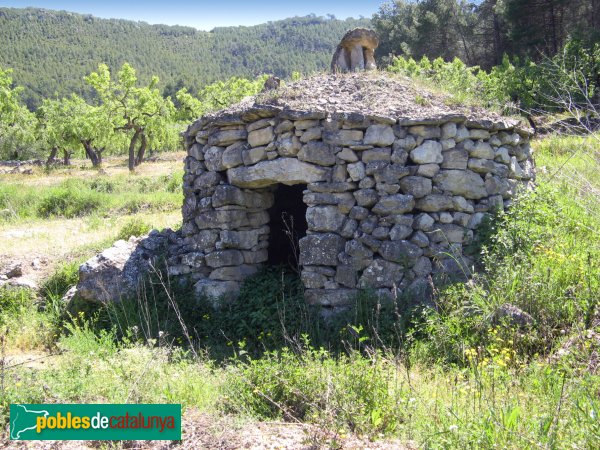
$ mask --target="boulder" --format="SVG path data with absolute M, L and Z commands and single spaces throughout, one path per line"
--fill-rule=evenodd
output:
M 23 265 L 19 262 L 12 262 L 5 266 L 0 272 L 0 274 L 5 276 L 5 277 L 9 279 L 11 278 L 15 278 L 19 277 L 23 275 L 22 266 Z
M 335 155 L 332 148 L 322 142 L 315 141 L 311 141 L 302 146 L 302 147 L 298 154 L 298 158 L 299 160 L 324 166 L 331 166 L 335 164 Z
M 362 288 L 379 288 L 386 287 L 390 288 L 395 285 L 399 285 L 402 280 L 404 273 L 404 268 L 402 265 L 380 259 L 375 259 L 364 271 L 359 280 L 359 286 Z
M 443 162 L 441 166 L 442 169 L 455 169 L 464 170 L 467 168 L 468 160 L 468 154 L 466 150 L 462 149 L 453 149 L 443 153 Z
M 237 141 L 246 139 L 248 135 L 245 129 L 239 129 L 237 130 L 233 129 L 231 130 L 227 130 L 219 131 L 213 134 L 209 135 L 208 144 L 212 146 L 227 146 Z
M 76 296 L 80 299 L 103 303 L 118 301 L 124 298 L 135 294 L 139 284 L 150 267 L 152 253 L 140 245 L 143 239 L 137 238 L 132 238 L 127 241 L 119 240 L 110 247 L 87 261 L 79 267 L 79 279 Z
M 75 297 L 81 300 L 99 303 L 106 303 L 114 301 L 119 301 L 124 298 L 136 295 L 140 284 L 148 273 L 155 265 L 158 258 L 165 249 L 170 237 L 176 234 L 170 230 L 160 233 L 155 230 L 147 236 L 139 238 L 130 238 L 129 241 L 119 240 L 110 247 L 81 265 L 79 269 L 79 281 L 76 287 Z
M 412 195 L 394 194 L 396 195 L 382 196 L 372 209 L 372 212 L 379 215 L 403 214 L 412 210 L 415 205 L 414 197 Z
M 514 305 L 509 303 L 505 303 L 498 308 L 494 313 L 492 317 L 492 323 L 502 323 L 504 322 L 521 329 L 530 327 L 535 322 L 532 316 Z
M 276 146 L 280 155 L 286 157 L 293 156 L 297 155 L 302 146 L 300 141 L 297 136 L 287 136 L 280 139 L 276 141 Z
M 227 266 L 237 266 L 243 263 L 244 259 L 242 254 L 240 250 L 234 249 L 229 249 L 227 250 L 223 250 L 212 252 L 206 255 L 205 259 L 206 265 L 210 267 L 217 268 Z
M 432 194 L 418 200 L 416 204 L 416 208 L 423 211 L 432 212 L 436 212 L 445 210 L 449 210 L 453 209 L 453 202 L 452 197 L 436 194 Z
M 135 294 L 137 285 L 141 278 L 140 269 L 137 265 L 130 262 L 134 252 L 138 247 L 136 239 L 128 241 L 120 240 L 114 243 L 113 246 L 87 261 L 79 269 L 79 281 L 77 287 L 77 296 L 82 299 L 102 303 L 121 300 L 121 299 Z
M 415 198 L 420 198 L 424 197 L 432 192 L 432 184 L 431 179 L 423 177 L 415 176 L 408 176 L 400 180 L 400 186 L 403 192 L 407 194 L 411 195 Z
M 470 156 L 473 158 L 485 159 L 489 159 L 493 160 L 495 157 L 495 153 L 491 145 L 485 142 L 480 141 L 475 144 L 474 148 L 470 150 Z
M 340 230 L 343 225 L 345 219 L 345 215 L 341 213 L 336 206 L 316 206 L 307 208 L 306 214 L 306 218 L 309 229 L 314 231 L 329 232 L 329 231 L 336 232 Z
M 363 131 L 359 130 L 338 130 L 336 131 L 327 131 L 323 133 L 323 141 L 327 144 L 334 146 L 343 146 L 348 147 L 362 144 L 362 140 L 364 135 Z
M 234 205 L 243 206 L 249 208 L 267 209 L 272 206 L 274 197 L 272 193 L 268 192 L 244 191 L 234 186 L 228 185 L 218 185 L 212 197 L 212 206 L 216 208 L 226 205 Z
M 248 142 L 251 147 L 258 147 L 266 145 L 270 143 L 274 140 L 275 136 L 274 131 L 272 126 L 252 131 L 248 135 Z
M 343 306 L 347 306 L 352 304 L 354 300 L 354 296 L 357 294 L 357 290 L 351 289 L 307 289 L 304 295 L 305 301 L 310 305 L 316 305 L 330 307 Z
M 405 240 L 398 241 L 387 241 L 382 244 L 379 252 L 384 259 L 402 264 L 406 267 L 412 267 L 417 261 L 420 256 L 422 256 L 423 252 L 419 247 Z
M 362 151 L 362 160 L 364 163 L 377 162 L 390 162 L 391 158 L 391 148 L 387 147 L 388 148 L 377 148 L 369 150 Z
M 374 50 L 379 46 L 379 40 L 377 35 L 373 30 L 362 28 L 358 28 L 350 30 L 346 33 L 337 47 L 331 62 L 331 71 L 335 73 L 340 71 L 344 72 L 348 71 L 353 72 L 359 70 L 371 70 L 376 69 L 376 65 L 374 55 Z
M 363 162 L 355 162 L 357 163 L 348 164 L 347 166 L 347 170 L 350 177 L 353 181 L 359 181 L 363 179 L 366 175 L 365 168 L 365 166 Z
M 223 157 L 224 147 L 219 147 L 213 146 L 206 149 L 204 154 L 206 167 L 208 170 L 217 172 L 225 169 L 225 165 L 223 163 Z

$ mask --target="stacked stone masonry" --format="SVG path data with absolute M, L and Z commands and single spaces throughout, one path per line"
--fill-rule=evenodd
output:
M 306 205 L 307 235 L 300 240 L 301 279 L 306 289 L 305 298 L 309 303 L 333 307 L 346 305 L 358 288 L 373 288 L 389 294 L 394 289 L 406 291 L 441 276 L 468 272 L 471 261 L 463 252 L 485 216 L 494 210 L 508 207 L 516 192 L 532 183 L 534 170 L 529 142 L 530 133 L 509 122 L 484 120 L 476 122 L 458 114 L 428 119 L 410 119 L 347 113 L 290 110 L 271 106 L 254 106 L 240 113 L 204 117 L 190 126 L 185 135 L 188 154 L 185 162 L 182 251 L 168 260 L 172 275 L 190 274 L 196 280 L 197 293 L 210 296 L 235 295 L 243 279 L 257 272 L 268 259 L 269 231 L 269 210 L 274 200 L 273 191 L 279 183 L 289 185 L 306 184 L 303 198 Z

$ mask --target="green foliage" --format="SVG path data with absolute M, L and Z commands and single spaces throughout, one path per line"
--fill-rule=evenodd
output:
M 121 336 L 131 334 L 133 329 L 139 338 L 157 339 L 161 336 L 187 346 L 193 341 L 195 346 L 207 348 L 215 358 L 230 355 L 236 343 L 243 341 L 247 351 L 254 353 L 282 346 L 289 340 L 299 339 L 300 334 L 312 326 L 312 320 L 318 321 L 318 316 L 312 316 L 303 299 L 301 283 L 297 276 L 272 268 L 247 279 L 242 287 L 238 301 L 222 304 L 215 309 L 215 300 L 206 299 L 194 300 L 193 286 L 185 283 L 169 283 L 163 274 L 157 271 L 151 275 L 144 289 L 138 297 L 124 300 L 117 304 L 111 305 L 103 311 L 104 325 L 116 328 Z
M 23 88 L 13 88 L 13 81 L 11 76 L 12 70 L 10 69 L 4 69 L 0 68 L 0 123 L 9 123 L 14 122 L 14 119 L 16 112 L 19 108 L 19 95 Z
M 258 94 L 262 90 L 265 80 L 269 77 L 266 75 L 262 75 L 253 80 L 237 77 L 232 77 L 224 81 L 217 81 L 206 86 L 199 91 L 197 98 L 191 95 L 185 87 L 176 92 L 176 99 L 180 106 L 177 112 L 177 117 L 179 121 L 188 123 L 207 113 L 225 108 L 240 101 L 245 97 Z
M 65 402 L 93 402 L 101 398 L 111 402 L 127 400 L 138 403 L 167 403 L 176 401 L 183 404 L 184 408 L 191 405 L 207 409 L 214 402 L 218 380 L 212 376 L 209 362 L 201 365 L 188 359 L 184 353 L 172 348 L 158 345 L 135 345 L 116 342 L 114 332 L 97 330 L 87 322 L 79 324 L 73 322 L 66 325 L 66 332 L 60 338 L 57 345 L 62 357 L 55 359 L 46 370 L 36 370 L 16 368 L 7 371 L 4 375 L 8 382 L 6 391 L 0 391 L 0 410 L 2 418 L 7 417 L 9 403 L 32 401 L 43 403 L 51 398 Z
M 574 55 L 564 59 L 562 55 L 538 64 L 530 60 L 511 59 L 505 54 L 500 64 L 486 71 L 477 66 L 469 67 L 456 57 L 450 62 L 446 62 L 441 58 L 431 60 L 425 55 L 418 62 L 414 59 L 400 56 L 392 59 L 387 67 L 388 71 L 426 82 L 435 88 L 445 90 L 452 98 L 452 102 L 457 104 L 474 103 L 510 114 L 517 114 L 521 112 L 562 110 L 570 103 L 583 105 L 592 100 L 598 80 L 589 64 L 581 64 Z M 575 45 L 570 43 L 565 52 L 574 52 Z M 586 54 L 588 58 L 593 58 L 591 54 Z M 578 48 L 577 52 L 586 53 Z
M 79 217 L 90 214 L 100 208 L 101 204 L 101 196 L 89 191 L 85 192 L 78 189 L 75 183 L 64 183 L 64 185 L 53 189 L 42 198 L 37 209 L 37 215 L 44 218 L 51 217 L 63 217 L 68 218 Z
M 27 108 L 20 103 L 20 96 L 23 88 L 18 87 L 13 87 L 13 81 L 11 77 L 12 69 L 3 70 L 0 66 L 0 159 L 27 157 L 32 154 L 30 146 L 35 144 L 34 130 L 35 122 L 33 114 L 28 111 Z
M 3 183 L 0 187 L 0 210 L 7 211 L 0 216 L 0 222 L 15 222 L 32 218 L 63 217 L 70 218 L 98 214 L 113 215 L 138 212 L 143 210 L 156 211 L 173 211 L 181 206 L 181 172 L 176 172 L 171 175 L 152 178 L 143 176 L 133 177 L 120 176 L 111 178 L 102 176 L 85 179 L 76 178 L 68 179 L 47 188 L 41 194 L 38 186 L 19 183 Z
M 34 291 L 29 289 L 6 287 L 0 287 L 0 334 L 4 340 L 6 347 L 11 348 L 25 350 L 51 348 L 55 341 L 59 319 L 54 310 L 50 310 L 46 313 L 41 310 L 39 301 Z
M 471 66 L 480 66 L 487 70 L 501 64 L 504 53 L 515 57 L 528 58 L 538 62 L 560 55 L 570 38 L 583 39 L 589 47 L 600 40 L 598 17 L 600 4 L 586 0 L 484 0 L 470 3 L 463 0 L 429 0 L 423 1 L 397 0 L 383 3 L 371 21 L 381 40 L 377 53 L 384 58 L 390 55 L 402 55 L 416 59 L 426 56 L 433 59 L 441 57 L 447 62 L 457 57 Z
M 158 182 L 163 186 L 165 191 L 171 193 L 178 193 L 182 191 L 182 184 L 183 175 L 182 171 L 175 171 L 169 175 L 166 175 L 159 177 Z
M 226 368 L 227 379 L 223 385 L 222 409 L 260 418 L 309 421 L 326 430 L 336 430 L 336 434 L 326 434 L 319 443 L 332 448 L 340 444 L 335 440 L 348 430 L 374 438 L 388 435 L 396 437 L 403 443 L 410 439 L 427 448 L 492 448 L 500 443 L 507 448 L 528 448 L 532 445 L 562 448 L 557 442 L 575 443 L 583 448 L 593 446 L 599 435 L 594 409 L 599 406 L 594 393 L 599 384 L 599 378 L 590 374 L 567 379 L 561 369 L 535 363 L 526 369 L 510 367 L 513 354 L 505 349 L 505 341 L 496 337 L 485 357 L 469 352 L 471 364 L 463 370 L 403 366 L 385 353 L 375 353 L 369 357 L 364 357 L 355 352 L 343 357 L 335 357 L 326 350 L 314 348 L 307 344 L 295 352 L 288 349 L 266 355 L 257 360 L 240 360 Z
M 487 239 L 482 239 L 479 260 L 483 270 L 471 283 L 451 286 L 441 291 L 436 300 L 437 308 L 426 313 L 421 324 L 415 328 L 413 336 L 417 343 L 413 350 L 417 358 L 425 358 L 446 363 L 464 364 L 466 348 L 487 349 L 497 337 L 511 342 L 510 349 L 517 357 L 527 359 L 552 353 L 561 342 L 561 336 L 591 327 L 597 314 L 597 299 L 600 295 L 600 249 L 596 237 L 600 228 L 600 206 L 594 193 L 600 184 L 593 156 L 595 152 L 595 138 L 558 138 L 554 137 L 538 143 L 536 157 L 538 165 L 544 165 L 549 175 L 539 174 L 541 179 L 535 191 L 522 194 L 511 209 L 488 224 Z M 498 336 L 489 336 L 491 318 L 498 307 L 506 303 L 513 304 L 531 315 L 534 320 L 533 326 L 525 330 L 519 330 L 509 324 L 499 324 L 496 329 Z M 559 168 L 580 178 L 581 185 L 568 178 L 563 180 L 556 175 Z
M 129 138 L 129 169 L 132 170 L 143 161 L 146 149 L 148 145 L 152 147 L 162 146 L 164 140 L 169 138 L 171 128 L 168 126 L 175 112 L 173 104 L 169 98 L 163 98 L 157 87 L 159 77 L 153 76 L 148 85 L 139 87 L 135 69 L 129 64 L 125 62 L 113 81 L 109 68 L 106 64 L 100 64 L 97 71 L 85 77 L 85 81 L 93 87 L 102 103 L 100 109 L 106 113 L 111 119 L 112 130 L 124 133 Z M 135 150 L 138 144 L 137 156 Z
M 117 239 L 127 240 L 133 236 L 137 237 L 142 236 L 146 234 L 152 229 L 151 225 L 138 218 L 132 218 L 123 225 L 117 236 Z
M 228 106 L 238 102 L 245 97 L 259 93 L 262 89 L 265 81 L 269 76 L 263 75 L 254 80 L 250 80 L 236 77 L 232 77 L 224 82 L 218 81 L 205 87 L 199 91 L 198 96 L 199 100 L 203 103 L 207 111 L 222 109 Z
M 103 152 L 106 148 L 110 149 L 123 148 L 123 143 L 113 134 L 109 111 L 102 107 L 89 105 L 84 99 L 72 93 L 72 96 L 55 100 L 45 99 L 37 111 L 39 131 L 44 140 L 45 149 L 55 149 L 68 152 L 78 148 L 88 157 L 94 157 L 95 154 L 99 155 L 100 161 Z
M 395 367 L 381 355 L 375 355 L 372 359 L 364 358 L 357 353 L 333 358 L 329 352 L 323 349 L 316 349 L 304 342 L 299 354 L 287 348 L 265 355 L 260 359 L 251 359 L 244 362 L 240 361 L 228 368 L 228 380 L 224 387 L 225 398 L 223 408 L 248 414 L 264 419 L 276 419 L 322 421 L 332 428 L 352 431 L 361 434 L 366 433 L 373 436 L 379 433 L 390 433 L 403 421 L 404 413 L 397 403 L 402 391 L 393 388 L 389 382 L 395 377 Z
M 80 263 L 76 261 L 62 264 L 46 279 L 44 281 L 40 287 L 40 293 L 45 299 L 61 301 L 62 298 L 72 286 L 76 285 L 78 281 L 78 271 Z
M 311 322 L 311 314 L 304 301 L 303 294 L 303 287 L 297 275 L 288 272 L 282 268 L 267 268 L 261 273 L 251 278 L 245 282 L 240 292 L 239 300 L 225 306 L 223 312 L 226 317 L 226 322 L 231 324 L 228 335 L 234 343 L 244 341 L 248 350 L 262 349 L 285 345 L 286 339 L 297 339 L 302 332 L 307 332 L 306 326 Z
M 0 311 L 2 311 L 4 320 L 9 315 L 13 315 L 24 307 L 29 306 L 34 299 L 33 293 L 29 290 L 25 289 L 18 289 L 2 288 L 0 298 Z

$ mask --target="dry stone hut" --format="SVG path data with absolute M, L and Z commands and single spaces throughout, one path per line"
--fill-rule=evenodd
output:
M 196 281 L 197 293 L 211 296 L 234 295 L 245 278 L 257 272 L 262 265 L 284 263 L 298 259 L 307 302 L 331 308 L 348 304 L 357 288 L 371 287 L 389 294 L 394 289 L 416 293 L 432 279 L 469 271 L 470 259 L 463 253 L 485 215 L 499 208 L 506 208 L 517 191 L 531 182 L 534 176 L 529 143 L 530 132 L 515 122 L 476 108 L 449 107 L 445 99 L 414 88 L 406 79 L 375 72 L 315 76 L 251 98 L 232 108 L 197 120 L 185 132 L 188 155 L 185 162 L 183 220 L 184 251 L 170 260 L 171 275 L 190 274 Z

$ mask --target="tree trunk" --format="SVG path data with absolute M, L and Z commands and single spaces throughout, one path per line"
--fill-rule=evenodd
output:
M 51 150 L 51 152 L 46 162 L 46 166 L 48 166 L 56 161 L 55 160 L 55 159 L 57 155 L 58 149 L 57 147 L 53 147 Z
M 595 30 L 600 30 L 600 1 L 596 0 L 592 0 L 590 20 L 590 31 Z
M 552 47 L 551 49 L 552 53 L 547 56 L 551 56 L 557 54 L 559 45 L 558 46 L 557 26 L 556 21 L 557 21 L 555 8 L 553 2 L 550 2 L 550 8 L 549 12 L 550 16 L 551 40 Z
M 86 154 L 90 159 L 92 163 L 93 167 L 98 167 L 100 166 L 102 161 L 101 159 L 93 148 L 91 144 L 91 141 L 87 140 L 82 140 L 81 142 L 84 147 Z
M 71 152 L 65 149 L 63 151 L 63 163 L 65 166 L 69 166 L 70 164 L 70 162 Z
M 135 168 L 136 164 L 135 163 L 135 146 L 137 142 L 140 132 L 139 130 L 136 130 L 130 142 L 129 150 L 129 154 L 128 167 L 130 172 L 133 172 Z
M 102 149 L 96 149 L 95 152 L 97 156 L 99 164 L 100 166 L 102 163 L 102 155 L 105 148 L 100 148 Z
M 140 165 L 143 161 L 147 145 L 147 139 L 145 133 L 141 133 L 141 139 L 140 146 L 138 150 L 138 152 L 135 163 L 136 166 Z
M 462 42 L 465 55 L 466 62 L 468 66 L 472 66 L 473 65 L 473 61 L 466 41 L 464 29 L 463 28 L 460 24 L 457 18 L 457 25 Z
M 504 48 L 501 28 L 499 15 L 495 11 L 493 12 L 494 42 L 494 59 L 495 57 L 494 65 L 498 65 L 502 63 L 503 56 L 504 52 Z

